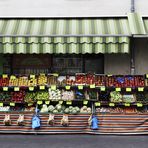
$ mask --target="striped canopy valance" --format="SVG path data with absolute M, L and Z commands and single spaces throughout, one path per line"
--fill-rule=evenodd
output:
M 81 54 L 90 53 L 129 53 L 129 38 L 131 35 L 129 24 L 127 18 L 106 18 L 82 19 L 78 18 L 76 19 L 0 19 L 0 53 L 77 53 L 75 54 L 83 53 Z

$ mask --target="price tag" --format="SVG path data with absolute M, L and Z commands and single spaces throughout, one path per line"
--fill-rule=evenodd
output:
M 11 102 L 10 105 L 11 106 L 15 106 L 15 103 Z
M 113 76 L 111 75 L 113 74 L 110 74 L 106 76 L 110 77 Z
M 56 85 L 51 85 L 51 89 L 54 90 L 56 90 Z
M 95 102 L 95 106 L 101 106 L 101 103 L 99 102 Z
M 10 79 L 16 79 L 16 76 L 12 75 L 11 74 Z
M 35 75 L 30 75 L 30 78 L 35 79 Z
M 95 88 L 95 84 L 91 84 L 93 85 L 90 85 L 90 88 Z
M 100 87 L 101 92 L 102 91 L 105 91 L 107 89 L 104 87 Z
M 40 86 L 39 88 L 40 90 L 44 90 L 45 88 L 45 86 Z
M 28 103 L 28 106 L 32 106 L 33 104 L 32 103 Z
M 59 104 L 63 104 L 63 101 L 59 101 Z
M 60 76 L 59 75 L 58 73 L 53 73 L 52 75 L 56 77 Z
M 120 92 L 121 90 L 121 88 L 116 88 L 115 91 Z
M 40 73 L 41 76 L 45 76 L 45 73 Z
M 70 86 L 65 86 L 66 90 L 70 90 Z
M 132 89 L 130 88 L 126 88 L 126 92 L 131 92 Z
M 29 91 L 33 91 L 34 89 L 34 87 L 29 87 Z
M 14 91 L 19 91 L 21 89 L 18 87 L 14 87 Z
M 7 78 L 9 76 L 7 74 L 3 74 L 2 77 L 3 78 Z
M 141 103 L 137 103 L 137 107 L 143 107 L 143 104 Z
M 130 103 L 125 103 L 124 105 L 127 107 L 131 106 L 130 105 Z
M 66 101 L 67 106 L 68 105 L 71 105 L 72 103 L 72 101 Z
M 3 91 L 8 91 L 8 87 L 3 87 Z
M 50 103 L 50 101 L 45 101 L 45 104 L 49 105 Z
M 145 91 L 144 90 L 144 87 L 138 87 L 138 91 L 141 92 Z
M 43 102 L 44 101 L 37 101 L 37 104 L 41 105 Z
M 0 107 L 3 107 L 3 103 L 0 103 Z
M 82 104 L 87 105 L 88 103 L 88 101 L 86 100 L 82 102 L 84 103 Z
M 116 105 L 113 103 L 109 103 L 110 108 L 111 107 L 114 107 Z
M 83 86 L 81 85 L 79 85 L 78 88 L 79 90 L 83 90 Z
M 146 78 L 148 78 L 148 74 L 146 74 Z

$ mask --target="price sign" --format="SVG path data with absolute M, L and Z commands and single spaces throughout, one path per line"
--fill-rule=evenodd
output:
M 106 76 L 110 77 L 113 76 L 111 75 L 113 74 L 110 74 Z
M 16 79 L 16 76 L 12 75 L 11 74 L 10 79 Z
M 44 101 L 37 101 L 37 104 L 41 105 L 43 102 Z
M 52 75 L 56 77 L 60 76 L 59 75 L 58 73 L 53 73 Z
M 114 107 L 116 105 L 113 103 L 109 103 L 110 108 L 111 107 Z
M 105 91 L 107 89 L 104 87 L 100 87 L 101 92 L 102 91 Z
M 99 102 L 95 102 L 95 106 L 101 106 L 101 103 Z
M 11 106 L 15 106 L 15 103 L 11 102 L 10 105 Z
M 82 102 L 84 103 L 82 104 L 87 105 L 88 103 L 88 101 L 86 100 Z
M 8 91 L 8 87 L 3 87 L 3 91 Z
M 137 103 L 137 107 L 143 107 L 143 104 L 141 103 Z
M 121 88 L 116 88 L 115 91 L 120 92 L 121 90 Z
M 14 87 L 14 91 L 19 91 L 21 89 L 18 87 Z
M 148 78 L 148 74 L 146 74 L 146 78 Z
M 126 92 L 131 92 L 133 90 L 130 88 L 126 88 Z
M 45 104 L 49 105 L 50 103 L 50 101 L 45 101 Z
M 83 90 L 83 86 L 81 85 L 79 85 L 78 88 L 79 90 Z
M 93 85 L 90 85 L 90 88 L 95 88 L 95 84 L 91 84 Z
M 35 79 L 35 75 L 30 75 L 30 78 Z
M 39 89 L 41 90 L 45 90 L 45 86 L 40 86 Z
M 144 87 L 138 87 L 138 91 L 141 92 L 145 91 L 144 90 Z
M 34 87 L 29 87 L 29 91 L 33 91 L 34 89 Z
M 54 90 L 56 90 L 56 85 L 51 85 L 51 89 Z
M 40 75 L 45 76 L 45 73 L 40 73 Z
M 63 104 L 63 101 L 59 101 L 59 104 Z
M 2 77 L 3 78 L 7 78 L 9 76 L 7 74 L 3 74 Z
M 28 106 L 32 106 L 33 104 L 32 103 L 28 103 Z
M 70 90 L 70 86 L 65 86 L 66 90 Z
M 0 107 L 3 107 L 3 103 L 0 103 Z
M 125 103 L 124 105 L 127 107 L 131 106 L 130 105 L 130 103 Z
M 67 106 L 68 105 L 71 105 L 72 103 L 72 101 L 66 101 Z

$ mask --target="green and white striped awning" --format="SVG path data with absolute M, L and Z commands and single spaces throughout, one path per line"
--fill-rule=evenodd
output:
M 101 18 L 97 19 L 0 19 L 0 53 L 64 53 L 62 54 L 69 53 L 77 53 L 75 54 L 83 53 L 81 54 L 90 53 L 129 53 L 129 36 L 131 36 L 131 32 L 127 18 Z

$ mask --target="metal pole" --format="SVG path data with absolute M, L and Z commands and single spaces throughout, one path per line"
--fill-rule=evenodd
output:
M 134 38 L 131 38 L 130 48 L 131 50 L 130 49 L 131 54 L 130 52 L 131 57 L 130 60 L 130 70 L 131 72 L 130 71 L 131 75 L 134 75 L 135 73 L 135 50 L 134 46 L 135 48 L 134 42 Z
M 135 12 L 135 0 L 131 0 L 131 12 Z

